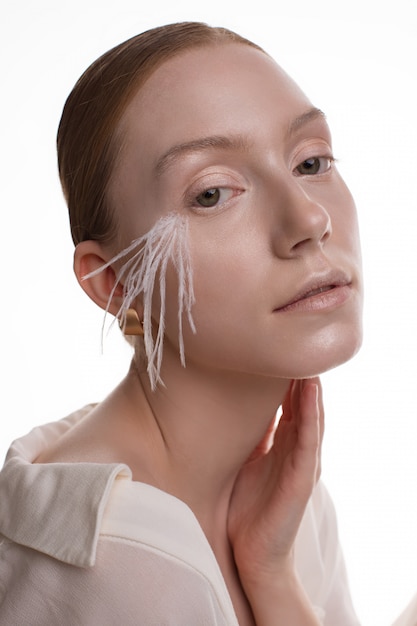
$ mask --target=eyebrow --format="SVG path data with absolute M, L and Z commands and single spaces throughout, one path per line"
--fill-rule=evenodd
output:
M 187 155 L 209 149 L 236 150 L 243 152 L 249 150 L 251 144 L 241 135 L 232 136 L 214 135 L 178 144 L 172 147 L 159 158 L 155 166 L 156 177 L 161 176 L 166 170 L 180 158 Z M 305 125 L 318 118 L 325 120 L 326 116 L 320 109 L 313 107 L 293 120 L 288 127 L 288 135 L 292 135 Z
M 240 135 L 232 136 L 214 135 L 179 144 L 172 147 L 157 161 L 155 168 L 157 178 L 179 158 L 188 154 L 203 151 L 209 149 L 216 149 L 245 151 L 249 149 L 249 142 Z
M 318 108 L 313 107 L 293 120 L 290 124 L 288 130 L 288 134 L 292 135 L 305 125 L 317 119 L 321 119 L 324 121 L 326 120 L 326 116 L 322 110 Z

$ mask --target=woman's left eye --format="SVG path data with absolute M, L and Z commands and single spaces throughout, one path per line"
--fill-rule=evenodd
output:
M 327 157 L 312 157 L 303 161 L 295 169 L 298 175 L 313 175 L 322 174 L 331 169 L 332 164 L 334 160 L 333 157 L 325 156 Z
M 202 193 L 201 193 L 196 196 L 195 200 L 198 205 L 205 208 L 209 208 L 214 207 L 226 201 L 231 198 L 233 194 L 233 190 L 229 188 L 215 187 L 204 190 Z

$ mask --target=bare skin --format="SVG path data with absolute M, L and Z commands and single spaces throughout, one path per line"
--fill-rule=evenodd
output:
M 125 380 L 83 421 L 37 462 L 70 461 L 127 462 L 135 480 L 149 483 L 185 501 L 196 515 L 216 555 L 241 626 L 314 626 L 318 623 L 294 571 L 291 552 L 303 513 L 318 477 L 323 426 L 321 391 L 317 375 L 349 359 L 360 346 L 362 290 L 359 243 L 354 203 L 333 163 L 330 134 L 322 114 L 268 56 L 238 43 L 185 52 L 159 67 L 127 108 L 120 127 L 126 138 L 110 193 L 120 217 L 119 246 L 148 230 L 158 218 L 174 210 L 188 215 L 196 302 L 192 312 L 198 333 L 184 329 L 187 368 L 179 363 L 176 281 L 168 275 L 165 343 L 161 374 L 165 385 L 152 392 L 145 371 L 134 363 Z M 114 267 L 83 283 L 81 278 L 113 257 L 118 247 L 87 240 L 76 247 L 75 270 L 85 292 L 104 309 L 116 278 Z M 121 304 L 122 291 L 117 289 L 109 311 L 115 315 Z M 284 414 L 274 435 L 271 424 L 280 405 Z M 215 191 L 213 204 L 206 205 L 207 191 Z M 155 321 L 160 314 L 155 299 Z

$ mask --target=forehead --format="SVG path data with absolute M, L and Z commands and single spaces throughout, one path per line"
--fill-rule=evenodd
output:
M 151 76 L 129 104 L 122 119 L 122 130 L 128 143 L 130 136 L 135 143 L 139 135 L 142 146 L 153 153 L 164 151 L 172 144 L 192 140 L 203 135 L 220 134 L 260 135 L 270 136 L 272 125 L 283 128 L 289 126 L 292 120 L 312 105 L 297 85 L 268 55 L 250 46 L 238 43 L 226 43 L 188 50 L 163 63 Z

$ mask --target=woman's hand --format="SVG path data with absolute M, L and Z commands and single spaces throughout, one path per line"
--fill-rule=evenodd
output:
M 292 382 L 283 403 L 282 416 L 276 429 L 273 424 L 241 470 L 237 478 L 231 500 L 228 521 L 228 530 L 240 579 L 253 610 L 257 624 L 318 624 L 293 569 L 293 547 L 295 538 L 307 504 L 320 474 L 320 456 L 324 425 L 324 415 L 320 380 L 315 379 Z

